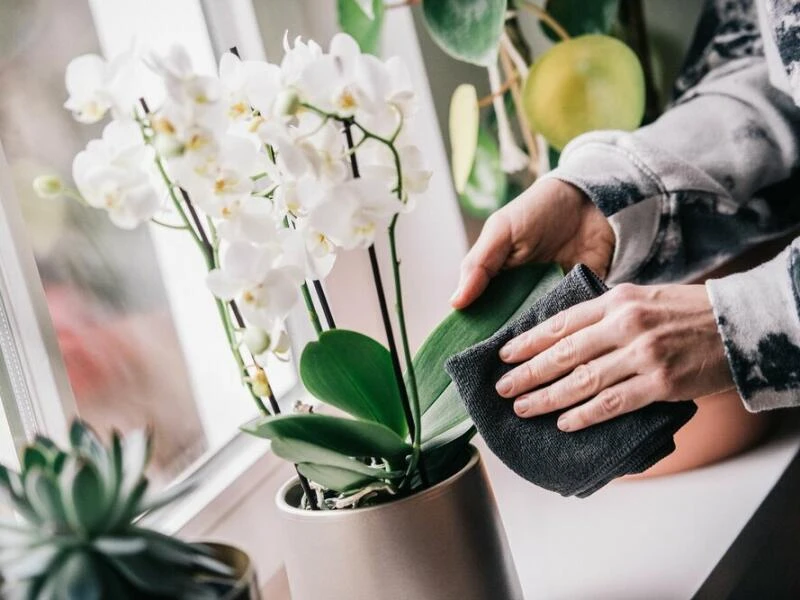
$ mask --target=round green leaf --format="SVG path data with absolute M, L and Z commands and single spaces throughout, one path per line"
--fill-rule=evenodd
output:
M 404 439 L 408 432 L 398 386 L 395 378 L 391 355 L 386 348 L 371 338 L 359 333 L 341 329 L 325 331 L 317 341 L 308 344 L 302 354 L 300 362 L 300 375 L 308 391 L 319 399 L 360 419 L 385 425 Z
M 272 440 L 281 439 L 296 439 L 312 443 L 349 456 L 358 457 L 378 457 L 390 459 L 403 457 L 411 451 L 410 446 L 393 431 L 384 425 L 365 421 L 360 421 L 327 415 L 315 414 L 288 414 L 271 417 L 258 418 L 241 428 L 254 435 Z
M 610 32 L 617 19 L 619 7 L 619 0 L 593 0 L 589 2 L 585 0 L 546 0 L 545 9 L 570 35 L 574 37 L 586 34 L 597 33 L 606 34 Z M 541 28 L 548 37 L 554 41 L 559 41 L 560 37 L 548 26 L 544 22 L 540 22 Z
M 449 117 L 449 130 L 451 149 L 452 173 L 456 190 L 459 195 L 463 193 L 472 170 L 478 145 L 479 127 L 479 108 L 476 88 L 470 84 L 461 84 L 455 90 L 451 99 Z
M 422 0 L 423 12 L 426 25 L 434 41 L 446 52 L 458 60 L 486 66 L 496 59 L 497 50 L 505 19 L 507 0 Z
M 501 167 L 499 148 L 493 137 L 485 128 L 481 127 L 478 134 L 477 146 L 471 171 L 463 191 L 459 196 L 460 204 L 469 215 L 478 218 L 486 218 L 506 203 L 508 184 L 507 177 Z
M 337 13 L 339 26 L 342 31 L 352 36 L 358 43 L 363 53 L 377 54 L 380 46 L 380 36 L 384 18 L 384 7 L 383 0 L 337 0 Z

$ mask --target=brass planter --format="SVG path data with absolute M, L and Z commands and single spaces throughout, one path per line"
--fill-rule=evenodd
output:
M 470 459 L 460 471 L 444 481 L 418 494 L 390 503 L 355 510 L 309 511 L 298 508 L 301 492 L 296 478 L 288 482 L 279 491 L 276 499 L 283 521 L 282 547 L 293 600 L 477 600 L 522 600 L 523 596 L 508 544 L 485 469 L 477 451 L 472 447 Z
M 219 543 L 204 543 L 210 548 L 217 559 L 233 569 L 235 582 L 232 588 L 229 583 L 221 583 L 218 590 L 222 600 L 261 600 L 261 595 L 259 590 L 254 566 L 249 556 L 239 548 Z

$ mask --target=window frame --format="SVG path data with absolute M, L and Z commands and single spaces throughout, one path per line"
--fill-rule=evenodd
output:
M 28 242 L 6 162 L 0 147 L 0 354 L 0 396 L 18 449 L 38 433 L 66 442 L 68 421 L 76 409 L 29 240 Z M 210 453 L 187 476 L 199 483 L 190 495 L 155 514 L 145 516 L 142 522 L 167 534 L 180 534 L 190 538 L 223 539 L 242 544 L 254 557 L 264 582 L 281 566 L 280 548 L 271 532 L 277 531 L 277 513 L 271 500 L 280 485 L 293 473 L 291 466 L 272 454 L 267 441 L 238 432 L 226 444 Z M 450 244 L 437 255 L 438 268 L 430 270 L 430 248 L 415 243 L 403 257 L 410 274 L 429 270 L 428 279 L 406 280 L 406 290 L 427 285 L 424 302 L 412 303 L 407 315 L 421 322 L 415 337 L 419 339 L 442 315 L 428 309 L 427 300 L 432 297 L 444 311 L 460 259 L 466 252 L 466 237 L 449 174 L 449 165 L 411 12 L 404 10 L 389 11 L 383 45 L 406 60 L 420 92 L 420 113 L 416 130 L 434 172 L 439 174 L 431 184 L 430 198 L 437 198 L 437 209 L 425 208 L 429 213 L 409 216 L 408 229 L 432 240 L 431 223 L 443 223 L 436 232 Z M 183 20 L 163 21 L 188 9 L 195 25 L 200 14 L 210 52 L 215 56 L 228 49 L 227 41 L 234 40 L 245 59 L 264 59 L 266 46 L 277 50 L 280 40 L 270 39 L 266 45 L 255 13 L 291 9 L 290 21 L 306 34 L 329 35 L 335 1 L 317 10 L 316 0 L 306 5 L 283 6 L 283 0 L 271 0 L 265 5 L 254 6 L 253 0 L 170 0 L 170 16 L 162 12 L 163 0 L 89 0 L 101 46 L 108 53 L 105 43 L 111 38 L 122 39 L 119 31 L 102 31 L 98 22 L 98 10 L 117 11 L 120 20 L 141 19 L 159 10 L 159 29 L 189 27 Z M 358 262 L 343 266 L 351 274 L 328 283 L 329 290 L 343 294 L 354 279 L 363 283 L 364 265 Z M 294 347 L 299 350 L 311 329 L 301 309 L 288 322 Z M 347 325 L 380 338 L 375 329 L 379 321 L 377 310 L 374 315 L 361 315 Z M 295 401 L 309 398 L 299 381 L 280 401 L 288 409 Z M 385 273 L 390 271 L 389 257 L 384 248 L 379 248 Z M 3 317 L 11 323 L 3 330 Z

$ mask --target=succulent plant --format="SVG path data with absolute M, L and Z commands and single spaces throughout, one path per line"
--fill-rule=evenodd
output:
M 216 598 L 220 596 L 220 582 L 230 583 L 231 569 L 214 558 L 206 546 L 184 542 L 138 525 L 137 518 L 144 513 L 170 503 L 190 489 L 188 485 L 175 486 L 156 496 L 148 496 L 148 480 L 144 473 L 150 457 L 152 436 L 147 431 L 135 431 L 123 437 L 114 431 L 109 446 L 105 448 L 94 431 L 77 419 L 70 429 L 70 448 L 64 452 L 49 438 L 40 437 L 23 452 L 21 474 L 0 466 L 0 500 L 9 504 L 20 518 L 10 522 L 0 522 L 0 571 L 5 579 L 8 597 L 49 600 L 53 599 Z

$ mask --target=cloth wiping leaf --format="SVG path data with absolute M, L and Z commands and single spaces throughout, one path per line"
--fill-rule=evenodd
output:
M 572 306 L 602 295 L 608 289 L 592 271 L 583 265 L 578 265 L 557 285 L 514 321 L 505 326 L 490 338 L 450 358 L 445 365 L 475 425 L 491 450 L 512 470 L 532 483 L 565 496 L 586 497 L 620 476 L 644 471 L 675 450 L 673 435 L 697 412 L 694 401 L 652 403 L 643 408 L 582 430 L 568 433 L 560 431 L 555 423 L 562 411 L 526 419 L 515 415 L 512 401 L 499 396 L 495 389 L 496 381 L 515 366 L 502 362 L 498 352 L 505 343 L 550 317 Z

